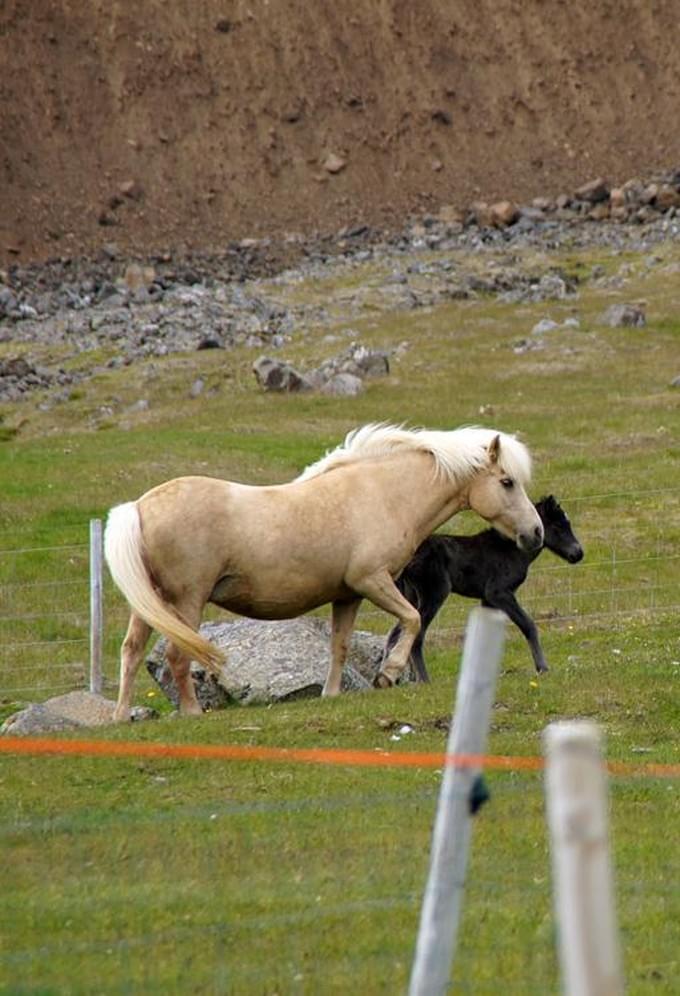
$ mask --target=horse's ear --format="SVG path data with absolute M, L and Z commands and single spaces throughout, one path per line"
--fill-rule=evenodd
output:
M 491 464 L 495 464 L 499 461 L 501 442 L 500 434 L 497 434 L 491 441 L 488 447 L 488 452 Z

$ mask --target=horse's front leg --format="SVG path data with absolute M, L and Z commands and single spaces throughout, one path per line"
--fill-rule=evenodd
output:
M 360 596 L 350 601 L 333 601 L 332 609 L 331 662 L 322 693 L 323 696 L 334 696 L 340 693 L 343 666 L 347 656 L 350 640 L 358 610 L 362 600 Z
M 398 638 L 382 662 L 380 670 L 374 681 L 375 687 L 389 687 L 394 684 L 407 666 L 412 646 L 420 628 L 420 615 L 417 609 L 401 594 L 388 571 L 384 570 L 352 584 L 354 588 L 377 606 L 397 617 L 400 629 Z

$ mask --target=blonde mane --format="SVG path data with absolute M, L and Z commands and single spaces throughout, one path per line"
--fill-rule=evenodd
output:
M 456 482 L 464 481 L 489 464 L 488 448 L 494 437 L 500 436 L 500 463 L 509 476 L 515 478 L 526 488 L 531 479 L 531 457 L 526 447 L 514 436 L 489 428 L 468 426 L 449 431 L 406 428 L 386 423 L 372 423 L 348 432 L 343 443 L 304 470 L 296 480 L 303 481 L 320 475 L 339 467 L 365 460 L 375 460 L 398 451 L 421 451 L 429 453 L 433 457 L 435 474 L 441 474 Z

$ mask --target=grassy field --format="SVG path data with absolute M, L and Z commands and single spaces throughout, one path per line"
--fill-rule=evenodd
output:
M 0 410 L 0 687 L 0 718 L 29 701 L 84 683 L 87 663 L 87 520 L 172 476 L 198 472 L 256 483 L 288 480 L 358 423 L 383 419 L 444 428 L 476 422 L 523 434 L 535 457 L 534 498 L 551 491 L 561 499 L 586 550 L 586 561 L 570 568 L 544 553 L 520 596 L 538 622 L 551 672 L 535 681 L 526 644 L 515 630 L 509 631 L 490 739 L 492 753 L 536 755 L 548 721 L 590 716 L 603 727 L 608 758 L 640 766 L 640 771 L 611 779 L 611 824 L 619 917 L 629 994 L 669 994 L 678 992 L 680 929 L 678 781 L 645 775 L 646 762 L 678 763 L 680 486 L 680 390 L 669 383 L 680 371 L 680 249 L 668 246 L 646 256 L 576 253 L 526 261 L 538 271 L 557 264 L 583 280 L 576 301 L 512 305 L 487 296 L 391 314 L 372 289 L 379 284 L 376 267 L 349 267 L 326 281 L 271 284 L 272 295 L 330 313 L 340 343 L 327 344 L 310 319 L 284 356 L 304 368 L 340 350 L 344 336 L 383 348 L 409 342 L 388 379 L 372 381 L 359 399 L 263 395 L 251 375 L 252 350 L 208 351 L 141 365 L 87 382 L 69 401 L 45 413 L 32 401 Z M 405 991 L 413 954 L 439 780 L 433 768 L 380 769 L 280 763 L 0 756 L 0 840 L 4 857 L 0 914 L 0 992 L 17 994 L 210 993 L 248 994 L 395 993 Z M 454 983 L 460 992 L 554 993 L 559 990 L 542 783 L 537 773 L 489 773 L 492 800 L 477 817 Z M 441 751 L 445 745 L 467 603 L 451 599 L 426 643 L 433 684 L 269 707 L 237 707 L 196 720 L 175 720 L 147 680 L 138 683 L 138 702 L 158 704 L 163 716 L 156 723 L 100 730 L 94 738 L 119 741 Z M 125 613 L 120 597 L 106 585 L 106 674 L 112 695 Z M 610 303 L 645 299 L 649 321 L 644 329 L 607 329 L 598 318 Z M 546 333 L 544 349 L 519 353 L 513 348 L 543 316 L 559 321 L 575 314 L 581 326 Z M 391 621 L 367 606 L 358 626 L 386 633 Z M 475 531 L 481 523 L 467 512 L 454 520 L 456 530 Z M 190 400 L 189 387 L 200 372 L 210 390 Z M 596 264 L 612 281 L 589 280 Z M 140 396 L 149 400 L 148 411 L 130 410 Z M 395 740 L 406 722 L 414 731 Z

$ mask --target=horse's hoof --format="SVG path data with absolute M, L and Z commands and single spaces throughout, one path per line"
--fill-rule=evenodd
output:
M 535 667 L 538 674 L 544 674 L 548 672 L 549 668 L 547 664 L 544 664 L 540 666 Z
M 375 677 L 373 681 L 373 686 L 376 688 L 383 689 L 393 687 L 394 683 L 387 675 L 380 671 Z

